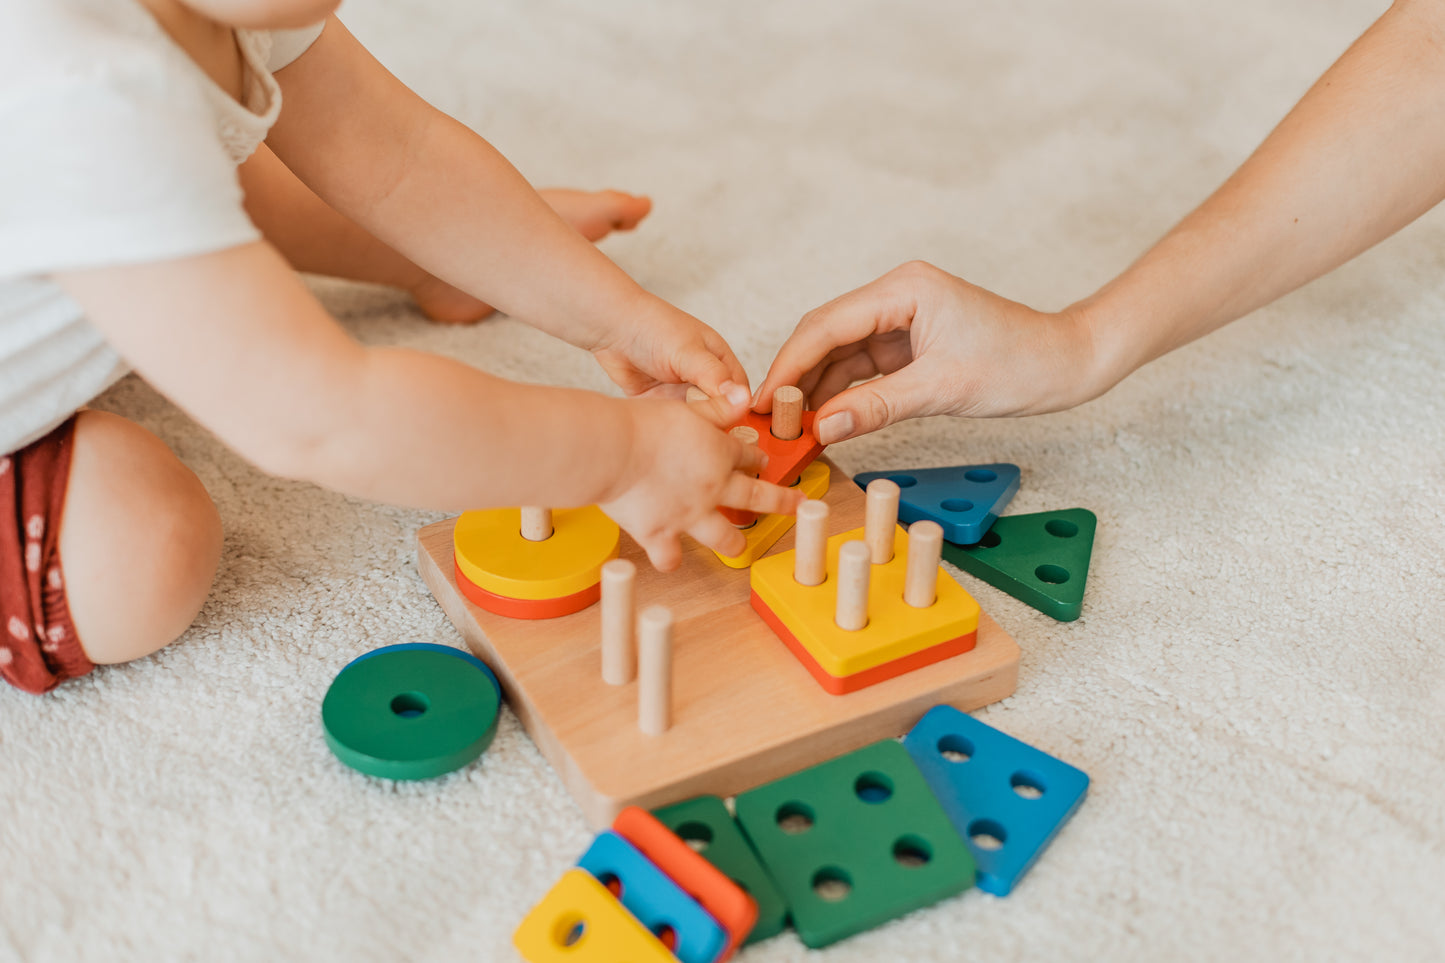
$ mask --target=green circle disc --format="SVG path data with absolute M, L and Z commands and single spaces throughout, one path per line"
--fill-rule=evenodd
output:
M 493 675 L 482 663 L 458 651 L 429 646 L 396 646 L 368 654 L 346 666 L 333 681 L 322 703 L 322 720 L 329 747 L 344 764 L 368 775 L 397 780 L 423 779 L 442 775 L 471 763 L 485 751 L 496 731 L 501 696 Z

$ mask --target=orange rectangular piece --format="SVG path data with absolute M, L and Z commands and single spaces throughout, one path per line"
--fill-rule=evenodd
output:
M 465 599 L 455 583 L 451 519 L 429 525 L 418 534 L 420 574 L 471 650 L 496 671 L 509 706 L 596 829 L 607 826 L 626 804 L 650 809 L 698 795 L 733 795 L 889 736 L 906 733 L 935 704 L 946 703 L 968 712 L 1010 695 L 1015 689 L 1020 652 L 1014 640 L 986 615 L 980 616 L 974 650 L 840 697 L 825 692 L 750 606 L 750 572 L 720 565 L 710 549 L 686 539 L 679 568 L 666 574 L 655 571 L 632 539 L 622 536 L 619 555 L 636 563 L 636 595 L 639 606 L 661 604 L 673 610 L 675 622 L 673 725 L 666 734 L 650 738 L 637 731 L 637 683 L 609 687 L 600 675 L 600 606 L 549 620 L 519 621 L 488 612 Z M 825 495 L 835 530 L 846 530 L 863 524 L 863 493 L 853 484 L 837 484 Z M 774 551 L 793 549 L 794 531 L 781 537 Z
M 630 806 L 620 811 L 612 828 L 637 849 L 707 911 L 728 932 L 728 941 L 716 963 L 728 959 L 748 936 L 757 922 L 758 908 L 755 899 L 650 813 L 636 806 Z
M 771 432 L 771 416 L 749 411 L 739 424 L 754 428 L 759 434 L 758 445 L 768 457 L 768 464 L 758 477 L 763 480 L 776 483 L 784 487 L 791 486 L 801 475 L 803 469 L 817 459 L 825 447 L 816 440 L 813 429 L 816 412 L 806 410 L 802 414 L 802 432 L 799 438 L 791 440 L 777 439 Z M 722 513 L 735 525 L 746 526 L 756 519 L 755 513 L 723 508 Z
M 812 656 L 780 619 L 754 591 L 751 596 L 751 606 L 777 635 L 825 690 L 835 695 L 850 693 L 969 651 L 976 646 L 977 631 L 848 676 L 839 677 L 829 674 Z

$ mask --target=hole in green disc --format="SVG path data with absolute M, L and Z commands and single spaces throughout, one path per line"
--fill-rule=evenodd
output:
M 424 694 L 417 692 L 406 692 L 396 696 L 391 700 L 390 707 L 393 713 L 404 718 L 414 718 L 423 714 L 429 707 L 429 701 Z

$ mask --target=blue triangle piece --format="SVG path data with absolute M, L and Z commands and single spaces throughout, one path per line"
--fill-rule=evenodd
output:
M 861 473 L 854 476 L 854 482 L 864 489 L 871 480 L 884 478 L 894 481 L 902 488 L 898 520 L 906 525 L 919 520 L 933 520 L 943 527 L 945 539 L 956 544 L 970 545 L 979 542 L 1018 490 L 1021 473 L 1017 465 L 1004 463 L 993 464 Z
M 946 704 L 931 708 L 902 742 L 976 860 L 979 889 L 1006 897 L 1081 804 L 1090 781 L 1083 771 L 989 726 Z

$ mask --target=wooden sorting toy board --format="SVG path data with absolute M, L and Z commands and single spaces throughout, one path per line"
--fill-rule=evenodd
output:
M 543 755 L 549 760 L 593 827 L 606 827 L 627 804 L 650 809 L 700 794 L 733 795 L 882 739 L 904 734 L 934 705 L 947 703 L 967 712 L 1007 697 L 1016 689 L 1019 647 L 985 612 L 980 617 L 975 650 L 853 693 L 837 696 L 825 692 L 749 606 L 749 570 L 727 568 L 709 549 L 686 539 L 681 567 L 666 575 L 653 570 L 639 547 L 624 533 L 619 554 L 637 564 L 637 606 L 666 605 L 674 613 L 673 726 L 662 736 L 647 736 L 638 730 L 636 682 L 614 687 L 602 682 L 599 655 L 600 606 L 551 620 L 514 620 L 486 612 L 463 598 L 456 585 L 452 543 L 453 518 L 424 527 L 417 535 L 422 578 L 472 650 L 496 671 L 507 701 Z M 864 494 L 832 465 L 830 532 L 847 530 L 864 524 Z M 779 553 L 794 547 L 791 530 L 772 550 Z

